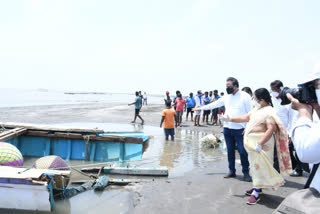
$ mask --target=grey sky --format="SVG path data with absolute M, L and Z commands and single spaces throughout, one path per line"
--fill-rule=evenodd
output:
M 196 1 L 182 0 L 178 1 L 170 0 L 154 1 L 150 0 L 88 1 L 58 1 L 35 0 L 31 1 L 4 1 L 0 2 L 0 54 L 1 88 L 42 88 L 87 91 L 110 91 L 129 92 L 140 90 L 158 94 L 168 90 L 173 91 L 180 88 L 185 94 L 198 89 L 209 90 L 225 88 L 225 79 L 230 76 L 238 77 L 241 87 L 249 86 L 255 89 L 259 87 L 269 87 L 269 82 L 280 78 L 286 85 L 293 86 L 311 71 L 313 64 L 320 62 L 320 32 L 319 28 L 320 18 L 320 1 L 314 0 L 267 0 L 263 1 L 249 0 L 203 0 Z

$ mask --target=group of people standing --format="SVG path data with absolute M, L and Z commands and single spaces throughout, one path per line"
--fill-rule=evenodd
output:
M 174 120 L 176 117 L 176 127 L 181 125 L 182 114 L 184 110 L 184 105 L 187 112 L 186 121 L 190 112 L 193 121 L 193 111 L 195 115 L 194 121 L 196 126 L 200 125 L 200 117 L 202 112 L 203 118 L 203 122 L 209 122 L 209 115 L 212 114 L 213 121 L 218 122 L 214 112 L 223 111 L 220 118 L 223 122 L 223 132 L 227 148 L 228 164 L 229 171 L 223 178 L 231 178 L 236 177 L 235 156 L 236 148 L 239 152 L 242 167 L 243 179 L 245 181 L 253 183 L 253 187 L 244 193 L 250 196 L 247 202 L 249 204 L 255 204 L 260 200 L 260 196 L 262 189 L 269 188 L 276 189 L 284 184 L 284 180 L 280 174 L 289 174 L 292 176 L 302 176 L 301 162 L 294 154 L 292 145 L 290 139 L 290 134 L 298 115 L 296 111 L 291 109 L 290 105 L 286 106 L 280 105 L 281 101 L 279 94 L 284 85 L 278 79 L 270 84 L 271 94 L 268 89 L 264 88 L 257 89 L 254 93 L 249 87 L 245 87 L 240 90 L 238 80 L 230 76 L 226 81 L 226 89 L 227 95 L 219 97 L 217 89 L 211 93 L 205 92 L 204 95 L 200 89 L 194 97 L 191 92 L 189 97 L 185 100 L 182 96 L 181 92 L 177 91 L 172 103 L 168 90 L 166 94 L 164 101 L 166 102 L 167 109 L 163 111 L 160 127 L 168 120 L 172 121 L 169 129 L 165 127 L 166 140 L 171 134 L 172 140 L 174 133 Z M 296 169 L 293 173 L 291 169 Z
M 243 181 L 252 182 L 252 188 L 244 192 L 249 197 L 247 204 L 253 205 L 259 201 L 263 189 L 276 189 L 286 183 L 280 174 L 294 176 L 292 177 L 302 176 L 304 168 L 297 155 L 307 162 L 314 163 L 308 159 L 320 161 L 319 150 L 318 146 L 320 141 L 319 132 L 316 127 L 309 121 L 315 121 L 319 120 L 320 112 L 319 99 L 320 101 L 320 72 L 314 74 L 311 82 L 312 88 L 317 96 L 318 103 L 305 104 L 300 104 L 298 100 L 294 98 L 289 94 L 285 95 L 293 104 L 283 105 L 280 95 L 283 89 L 283 84 L 280 80 L 276 80 L 270 83 L 270 89 L 260 88 L 253 92 L 249 87 L 244 87 L 241 91 L 239 88 L 239 83 L 236 78 L 230 77 L 226 80 L 226 89 L 227 95 L 219 97 L 217 89 L 212 93 L 205 92 L 204 95 L 200 89 L 194 97 L 192 92 L 185 100 L 180 91 L 176 91 L 176 95 L 172 101 L 168 90 L 164 99 L 167 108 L 162 113 L 160 128 L 163 124 L 167 141 L 170 135 L 174 141 L 174 127 L 181 126 L 183 111 L 187 111 L 186 120 L 188 120 L 189 113 L 191 113 L 191 121 L 195 113 L 194 125 L 199 127 L 201 111 L 203 115 L 203 122 L 209 122 L 209 116 L 212 112 L 213 121 L 217 122 L 214 111 L 221 114 L 220 120 L 223 122 L 223 132 L 227 148 L 228 164 L 229 171 L 223 178 L 231 178 L 236 177 L 235 156 L 235 150 L 237 149 L 240 155 L 243 177 Z M 311 187 L 315 187 L 319 192 L 320 181 L 318 178 L 312 179 L 314 174 L 319 175 L 319 171 L 316 167 L 311 173 Z M 310 142 L 303 142 L 304 133 L 296 131 L 302 129 L 309 133 L 310 131 L 310 136 L 305 136 Z M 312 110 L 318 113 L 314 114 L 312 119 Z M 299 146 L 295 152 L 294 145 Z M 139 97 L 134 104 L 140 102 Z M 308 148 L 318 148 L 314 151 Z M 311 154 L 310 158 L 305 154 Z M 292 136 L 295 132 L 296 136 Z
M 264 88 L 259 88 L 253 93 L 248 86 L 239 91 L 239 83 L 237 79 L 231 77 L 226 80 L 226 87 L 227 95 L 220 99 L 207 105 L 193 109 L 199 112 L 218 108 L 224 105 L 226 110 L 225 114 L 221 119 L 224 123 L 223 133 L 226 143 L 228 156 L 229 172 L 223 177 L 228 178 L 236 177 L 235 158 L 235 147 L 239 151 L 244 181 L 253 182 L 253 187 L 244 193 L 250 196 L 246 204 L 256 204 L 260 199 L 260 195 L 263 189 L 270 188 L 275 189 L 284 184 L 284 180 L 279 173 L 294 176 L 302 176 L 301 163 L 297 157 L 293 155 L 293 146 L 291 142 L 290 134 L 298 117 L 298 112 L 292 109 L 290 105 L 281 105 L 280 92 L 283 87 L 282 81 L 276 80 L 270 84 L 271 90 L 271 95 L 268 89 Z M 296 169 L 293 173 L 291 169 Z
M 173 102 L 172 105 L 177 113 L 177 117 L 179 118 L 178 122 L 178 126 L 181 126 L 183 112 L 186 111 L 186 121 L 188 121 L 189 113 L 191 117 L 191 121 L 194 121 L 194 126 L 200 126 L 201 112 L 194 112 L 192 108 L 199 108 L 209 104 L 216 101 L 225 95 L 222 91 L 219 97 L 218 90 L 202 93 L 202 91 L 198 90 L 196 95 L 190 93 L 188 97 L 184 99 L 180 91 L 176 91 L 176 96 L 172 99 L 171 99 L 169 91 L 166 91 L 166 96 L 165 94 L 164 100 L 165 104 Z M 223 115 L 225 110 L 224 105 L 218 109 L 208 110 L 203 111 L 202 116 L 203 114 L 202 122 L 203 124 L 212 125 L 218 125 L 218 115 Z M 219 122 L 221 126 L 221 121 L 219 121 Z M 195 117 L 192 116 L 195 114 Z M 210 123 L 209 124 L 209 119 L 210 119 Z M 211 119 L 210 118 L 211 113 Z

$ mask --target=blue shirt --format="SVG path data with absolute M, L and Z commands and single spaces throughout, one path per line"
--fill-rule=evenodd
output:
M 204 97 L 203 100 L 206 101 L 211 101 L 210 97 Z M 209 103 L 204 102 L 204 105 L 208 105 Z
M 173 103 L 175 103 L 175 101 L 177 98 L 177 96 L 175 96 L 173 100 Z M 176 107 L 176 104 L 174 104 L 174 107 Z
M 186 104 L 187 108 L 193 108 L 195 105 L 195 99 L 192 97 L 188 97 L 186 100 Z
M 135 99 L 135 109 L 140 109 L 141 108 L 141 104 L 142 100 L 140 96 L 137 96 Z

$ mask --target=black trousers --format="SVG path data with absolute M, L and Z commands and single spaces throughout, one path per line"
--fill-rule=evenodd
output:
M 294 151 L 295 151 L 293 143 L 291 143 L 290 145 L 289 143 L 290 158 L 291 156 L 292 165 L 292 169 L 293 169 L 298 172 L 300 172 L 298 173 L 302 172 L 302 164 L 297 155 Z

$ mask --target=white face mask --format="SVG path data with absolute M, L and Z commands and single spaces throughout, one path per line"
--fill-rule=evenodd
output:
M 274 91 L 271 92 L 272 96 L 272 97 L 277 98 L 279 95 L 279 93 Z
M 317 97 L 318 105 L 320 105 L 320 89 L 316 89 L 315 92 Z
M 317 98 L 318 105 L 320 105 L 320 79 L 316 81 L 318 82 L 317 83 L 315 87 L 316 87 L 315 91 Z
M 253 101 L 254 105 L 256 108 L 260 108 L 262 106 L 254 99 Z

